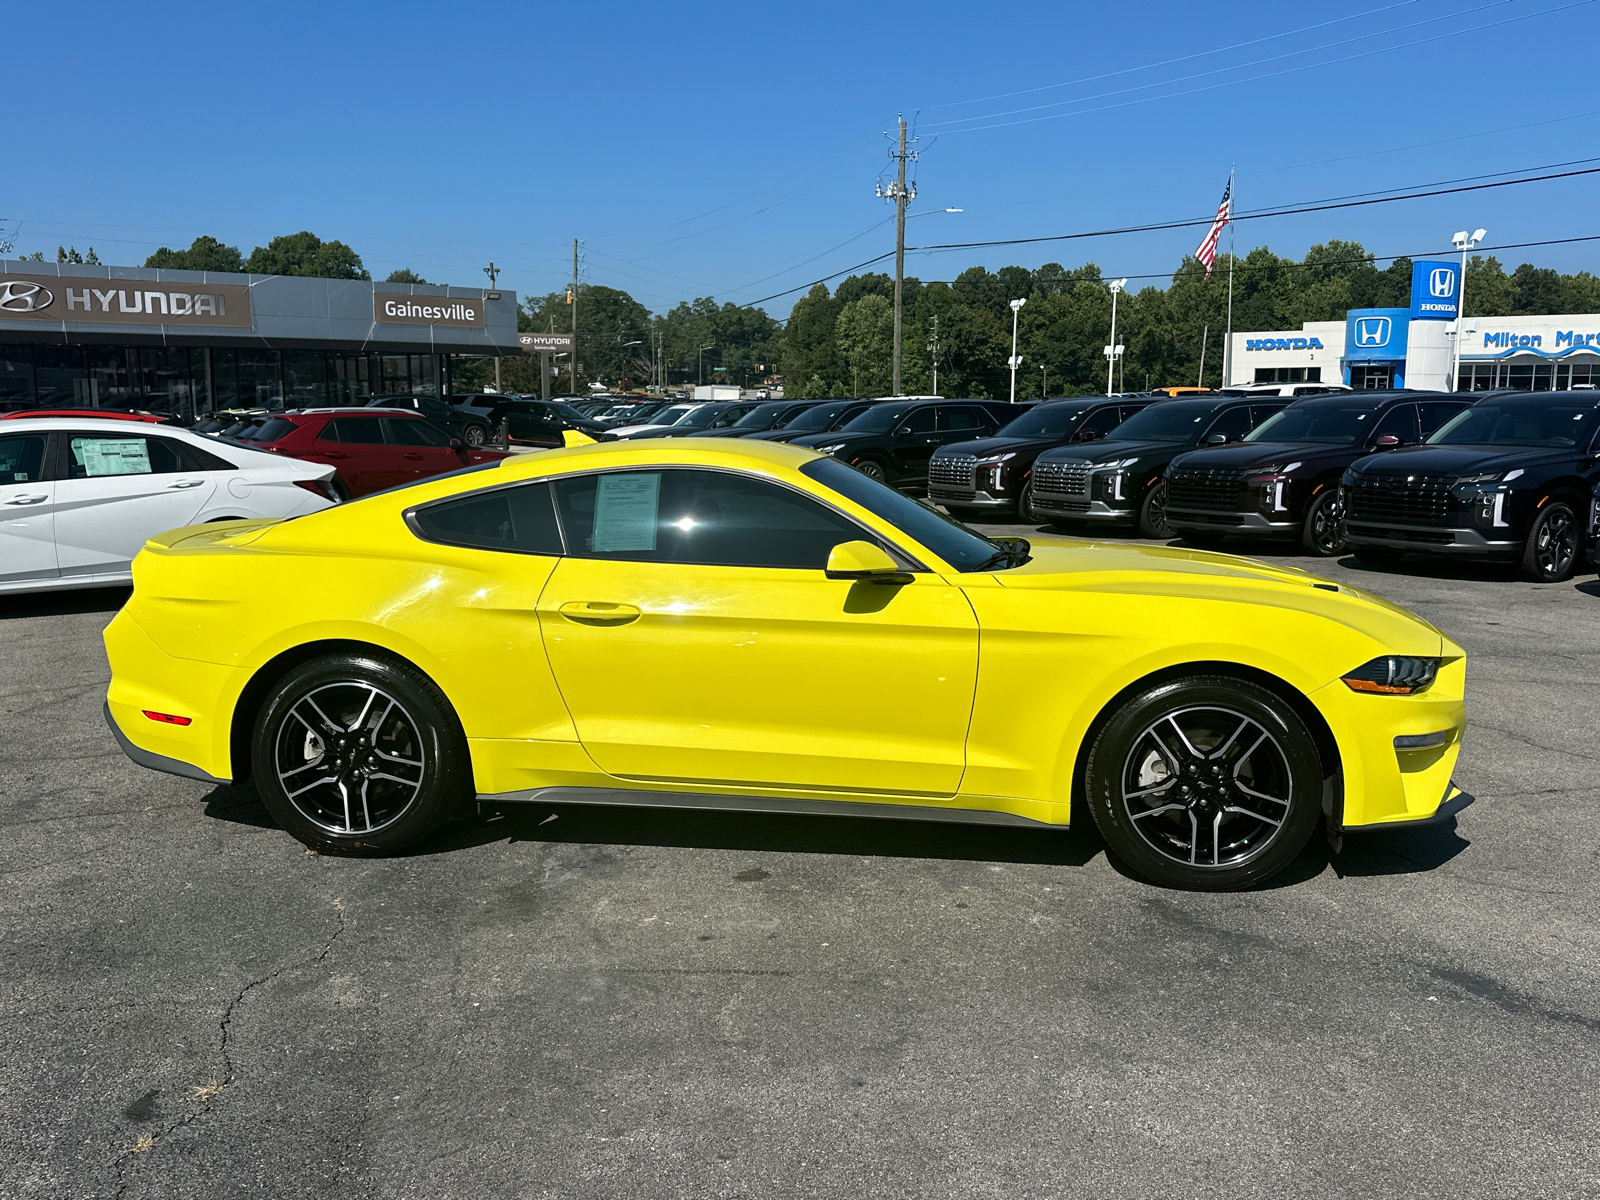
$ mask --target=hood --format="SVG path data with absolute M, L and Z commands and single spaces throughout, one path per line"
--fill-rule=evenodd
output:
M 1023 566 L 996 573 L 992 578 L 1002 587 L 1068 591 L 1093 590 L 1132 595 L 1159 595 L 1276 605 L 1324 617 L 1378 641 L 1391 653 L 1435 656 L 1443 653 L 1448 642 L 1438 629 L 1414 614 L 1376 595 L 1293 568 L 1218 552 L 1081 540 L 1041 538 L 1031 544 L 1032 559 Z
M 1526 469 L 1571 460 L 1578 452 L 1574 449 L 1559 449 L 1524 447 L 1482 447 L 1441 445 L 1412 447 L 1367 456 L 1352 464 L 1352 468 L 1368 475 L 1401 476 L 1416 473 L 1451 476 L 1471 476 L 1495 472 L 1502 473 L 1519 467 Z
M 951 444 L 940 448 L 935 455 L 970 454 L 980 458 L 987 456 L 1022 450 L 1044 450 L 1060 444 L 1060 438 L 1030 437 L 993 437 L 971 441 Z M 1092 443 L 1080 443 L 1087 450 Z
M 1142 463 L 1169 460 L 1174 456 L 1192 450 L 1193 446 L 1187 443 L 1102 440 L 1059 447 L 1041 456 L 1041 461 L 1060 462 L 1083 461 L 1096 464 L 1137 457 Z
M 847 443 L 880 437 L 885 435 L 856 432 L 847 434 L 843 429 L 829 432 L 804 434 L 789 439 L 790 444 L 807 448 L 814 448 L 820 444 Z
M 1347 460 L 1360 450 L 1347 444 L 1335 445 L 1296 443 L 1241 442 L 1227 445 L 1188 451 L 1172 463 L 1174 467 L 1257 469 L 1275 464 L 1281 466 L 1293 462 L 1305 464 L 1326 464 L 1336 460 Z

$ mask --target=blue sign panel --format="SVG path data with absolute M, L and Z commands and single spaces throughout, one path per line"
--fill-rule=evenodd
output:
M 1347 318 L 1344 361 L 1371 362 L 1402 362 L 1406 358 L 1409 312 L 1405 309 L 1368 309 L 1348 311 Z
M 1411 287 L 1410 318 L 1414 320 L 1456 320 L 1460 293 L 1459 264 L 1445 261 L 1420 261 L 1414 261 Z

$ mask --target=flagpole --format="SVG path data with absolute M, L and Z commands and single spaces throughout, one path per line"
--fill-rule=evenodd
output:
M 1227 308 L 1227 331 L 1225 337 L 1225 345 L 1222 387 L 1231 386 L 1232 347 L 1232 314 L 1235 255 L 1235 227 L 1233 216 L 1236 205 L 1236 196 L 1232 191 L 1234 180 L 1234 169 L 1230 167 L 1230 178 L 1228 188 L 1229 198 L 1230 263 Z

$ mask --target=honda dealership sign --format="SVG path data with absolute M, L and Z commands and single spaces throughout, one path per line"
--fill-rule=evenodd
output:
M 1459 264 L 1446 261 L 1420 261 L 1413 262 L 1410 311 L 1410 320 L 1456 320 L 1460 291 Z
M 79 277 L 60 275 L 42 276 L 9 274 L 0 275 L 0 319 L 132 325 L 245 328 L 253 326 L 249 286 Z
M 374 320 L 379 323 L 410 324 L 482 329 L 486 327 L 485 304 L 481 299 L 390 293 L 373 291 Z

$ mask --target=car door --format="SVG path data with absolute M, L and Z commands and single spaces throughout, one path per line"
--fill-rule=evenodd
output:
M 554 484 L 567 552 L 537 602 L 546 653 L 583 745 L 601 769 L 619 777 L 745 787 L 788 787 L 917 795 L 952 795 L 959 785 L 977 667 L 977 625 L 961 591 L 933 573 L 917 572 L 902 586 L 828 579 L 823 569 L 833 545 L 878 538 L 838 511 L 798 491 L 738 472 L 664 468 L 568 476 Z
M 1201 440 L 1202 444 L 1218 434 L 1222 435 L 1230 442 L 1240 441 L 1251 428 L 1251 414 L 1249 405 L 1236 405 L 1224 409 L 1216 415 L 1203 434 Z
M 1123 410 L 1116 405 L 1104 405 L 1090 411 L 1079 423 L 1069 439 L 1073 443 L 1092 441 L 1104 438 L 1121 422 Z
M 1419 418 L 1415 403 L 1402 403 L 1394 406 L 1384 413 L 1370 434 L 1369 444 L 1376 447 L 1379 438 L 1390 436 L 1397 438 L 1399 447 L 1416 445 L 1420 439 Z
M 1466 400 L 1445 400 L 1443 401 L 1428 401 L 1419 403 L 1420 437 L 1424 441 L 1470 405 Z
M 323 451 L 354 498 L 395 486 L 410 477 L 407 472 L 410 463 L 400 458 L 397 448 L 385 442 L 382 417 L 374 416 L 343 416 L 330 419 L 318 438 L 318 442 L 338 442 L 338 448 Z
M 449 445 L 450 437 L 424 419 L 388 418 L 385 423 L 389 441 L 393 443 L 406 479 L 427 478 L 464 465 L 464 461 Z
M 415 403 L 416 411 L 453 436 L 458 436 L 462 423 L 462 417 L 447 404 L 431 397 L 417 397 Z
M 44 478 L 48 435 L 42 432 L 0 435 L 0 588 L 30 581 L 48 580 L 59 576 L 54 538 L 55 483 Z
M 937 409 L 933 404 L 911 410 L 899 422 L 889 440 L 892 482 L 910 478 L 925 478 L 928 464 L 933 452 L 939 445 L 937 429 Z
M 194 469 L 178 441 L 157 435 L 101 428 L 66 431 L 57 435 L 65 440 L 64 471 L 56 485 L 54 526 L 58 569 L 62 577 L 125 573 L 131 561 L 146 540 L 157 533 L 191 524 L 215 489 L 216 473 Z

